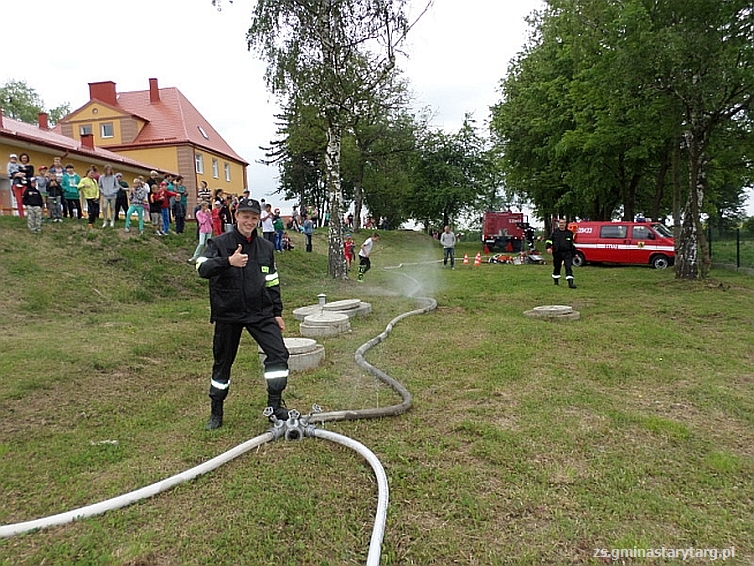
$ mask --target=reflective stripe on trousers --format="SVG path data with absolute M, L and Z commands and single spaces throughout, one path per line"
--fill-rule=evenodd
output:
M 209 395 L 213 399 L 222 401 L 226 398 L 229 391 L 231 369 L 236 357 L 243 329 L 245 328 L 267 356 L 264 363 L 265 369 L 264 373 L 268 392 L 280 393 L 284 390 L 287 384 L 289 354 L 285 346 L 281 331 L 274 318 L 270 318 L 257 323 L 251 324 L 216 322 L 213 340 L 213 354 L 214 358 Z

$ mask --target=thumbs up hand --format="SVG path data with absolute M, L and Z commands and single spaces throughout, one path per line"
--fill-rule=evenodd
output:
M 231 266 L 242 268 L 245 267 L 248 261 L 248 255 L 243 253 L 242 252 L 242 246 L 243 245 L 239 244 L 233 255 L 229 256 L 229 262 Z

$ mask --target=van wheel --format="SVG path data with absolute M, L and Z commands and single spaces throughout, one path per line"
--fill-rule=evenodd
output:
M 574 255 L 572 262 L 573 266 L 580 267 L 585 266 L 586 262 L 584 255 L 580 252 L 576 252 Z
M 664 255 L 660 254 L 661 255 L 654 256 L 651 261 L 651 266 L 655 269 L 663 269 L 667 268 L 670 264 L 668 257 Z

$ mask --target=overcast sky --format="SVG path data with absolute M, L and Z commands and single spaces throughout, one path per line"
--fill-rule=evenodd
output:
M 223 1 L 221 13 L 207 0 L 130 0 L 126 2 L 104 2 L 100 0 L 25 0 L 19 22 L 3 25 L 3 55 L 0 67 L 0 84 L 10 79 L 22 80 L 38 92 L 48 109 L 67 102 L 73 110 L 88 102 L 88 82 L 115 81 L 118 91 L 148 90 L 148 78 L 157 78 L 161 87 L 177 87 L 250 165 L 249 182 L 252 195 L 281 205 L 279 196 L 269 196 L 277 187 L 277 169 L 255 163 L 264 156 L 259 146 L 266 146 L 275 134 L 274 117 L 278 107 L 263 85 L 264 64 L 246 50 L 245 33 L 249 26 L 253 0 Z M 499 100 L 497 85 L 505 73 L 510 59 L 524 46 L 527 30 L 523 17 L 541 6 L 540 0 L 437 0 L 409 35 L 408 60 L 399 61 L 415 92 L 417 108 L 428 107 L 435 113 L 434 125 L 451 131 L 459 129 L 465 113 L 472 112 L 480 125 L 488 118 L 488 107 Z M 413 0 L 411 11 L 418 13 L 425 1 Z

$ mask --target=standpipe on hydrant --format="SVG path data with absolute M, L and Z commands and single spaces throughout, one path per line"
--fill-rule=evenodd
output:
M 412 396 L 406 388 L 387 374 L 365 361 L 364 355 L 368 350 L 385 340 L 396 323 L 406 317 L 429 312 L 437 307 L 436 299 L 420 298 L 426 304 L 421 308 L 404 313 L 390 321 L 384 331 L 360 347 L 355 354 L 355 361 L 361 367 L 397 392 L 402 398 L 401 403 L 383 408 L 338 411 L 325 413 L 315 404 L 311 413 L 303 417 L 295 409 L 290 411 L 288 421 L 281 421 L 275 418 L 269 406 L 263 413 L 274 422 L 270 430 L 239 445 L 195 467 L 145 487 L 101 502 L 39 519 L 0 526 L 0 538 L 5 538 L 39 529 L 65 524 L 121 508 L 150 497 L 211 471 L 245 453 L 266 443 L 282 438 L 292 441 L 301 440 L 305 437 L 313 437 L 333 441 L 356 451 L 370 463 L 378 483 L 378 502 L 366 566 L 378 566 L 380 561 L 381 545 L 384 535 L 389 494 L 387 477 L 384 469 L 376 455 L 358 441 L 336 433 L 319 429 L 311 423 L 400 415 L 412 406 Z M 414 279 L 402 273 L 404 277 L 411 279 L 419 290 L 420 284 Z

